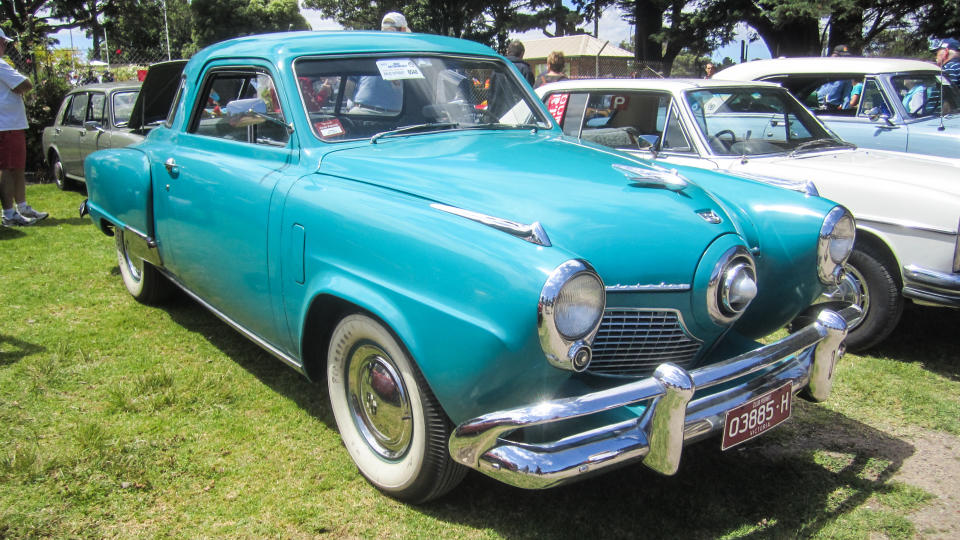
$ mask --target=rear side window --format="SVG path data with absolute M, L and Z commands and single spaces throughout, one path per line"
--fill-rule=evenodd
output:
M 210 74 L 204 84 L 190 132 L 205 136 L 273 146 L 286 146 L 289 136 L 285 117 L 273 79 L 268 73 L 258 70 L 245 69 L 217 71 Z
M 106 98 L 104 94 L 100 93 L 91 93 L 86 119 L 90 121 L 94 121 L 103 124 L 105 117 L 105 108 Z

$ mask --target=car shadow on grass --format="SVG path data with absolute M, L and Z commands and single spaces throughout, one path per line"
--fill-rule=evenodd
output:
M 888 481 L 914 451 L 914 446 L 866 425 L 820 407 L 798 402 L 792 419 L 776 430 L 723 453 L 718 439 L 711 439 L 686 447 L 678 475 L 666 478 L 638 463 L 582 482 L 543 491 L 528 491 L 512 488 L 473 471 L 451 495 L 421 508 L 425 515 L 482 529 L 491 529 L 508 538 L 713 538 L 736 533 L 736 537 L 789 538 L 812 536 L 836 519 L 864 504 L 869 498 L 889 491 Z
M 205 308 L 185 294 L 178 292 L 160 308 L 168 313 L 173 321 L 182 327 L 202 335 L 210 343 L 274 391 L 291 399 L 302 409 L 322 422 L 332 429 L 336 429 L 336 424 L 328 405 L 326 391 L 324 385 L 312 382 L 273 356 L 222 321 Z M 119 275 L 119 268 L 113 268 Z
M 0 367 L 14 363 L 27 356 L 44 351 L 44 347 L 15 338 L 4 334 L 0 334 Z
M 960 380 L 960 356 L 957 351 L 957 330 L 960 326 L 960 310 L 916 305 L 908 302 L 899 324 L 891 335 L 883 342 L 865 353 L 912 363 L 922 363 L 926 369 L 954 380 Z

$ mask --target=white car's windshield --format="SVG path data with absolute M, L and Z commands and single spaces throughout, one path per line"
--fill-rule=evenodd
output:
M 295 68 L 300 94 L 315 135 L 322 140 L 330 142 L 453 129 L 509 129 L 533 127 L 549 128 L 551 124 L 541 112 L 537 103 L 503 62 L 484 58 L 430 56 L 394 56 L 388 57 L 355 57 L 336 59 L 301 59 L 296 62 Z
M 960 96 L 957 89 L 942 80 L 942 76 L 931 74 L 912 74 L 891 77 L 891 81 L 908 117 L 915 118 L 940 115 L 942 105 L 944 114 L 957 113 L 960 103 Z
M 685 97 L 698 129 L 708 143 L 713 153 L 720 155 L 752 155 L 780 153 L 806 149 L 848 145 L 838 139 L 814 119 L 812 115 L 785 91 L 779 88 L 747 87 L 688 90 Z

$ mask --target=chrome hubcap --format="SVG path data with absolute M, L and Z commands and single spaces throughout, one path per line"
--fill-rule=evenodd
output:
M 357 427 L 370 448 L 383 458 L 393 460 L 401 458 L 409 448 L 413 432 L 413 425 L 409 398 L 399 371 L 383 350 L 373 344 L 364 344 L 357 347 L 350 356 L 345 384 L 351 414 Z
M 827 294 L 829 300 L 852 304 L 858 306 L 862 311 L 862 315 L 847 324 L 850 331 L 860 325 L 868 312 L 870 305 L 870 293 L 863 275 L 854 267 L 846 264 L 844 268 L 845 272 L 838 286 L 832 291 Z

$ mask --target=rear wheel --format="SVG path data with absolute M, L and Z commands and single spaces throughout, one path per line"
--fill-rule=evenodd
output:
M 851 324 L 846 341 L 848 349 L 852 351 L 860 351 L 870 348 L 887 338 L 899 322 L 903 309 L 904 302 L 894 268 L 888 268 L 884 258 L 868 245 L 855 247 L 847 263 L 845 285 L 856 291 L 854 302 L 863 310 L 863 316 Z
M 57 187 L 61 190 L 68 190 L 72 188 L 74 184 L 73 181 L 66 177 L 63 167 L 58 154 L 54 152 L 51 157 L 50 162 L 50 175 Z
M 328 352 L 327 374 L 328 390 L 332 408 L 343 442 L 362 475 L 372 484 L 387 495 L 409 502 L 423 502 L 443 495 L 462 481 L 467 469 L 452 460 L 446 448 L 452 427 L 419 371 L 389 330 L 370 317 L 362 314 L 353 314 L 343 318 L 333 331 Z
M 152 305 L 160 303 L 167 298 L 172 290 L 172 285 L 156 268 L 142 259 L 130 254 L 124 231 L 117 229 L 115 233 L 118 261 L 120 271 L 123 282 L 129 293 L 138 301 L 148 305 Z

